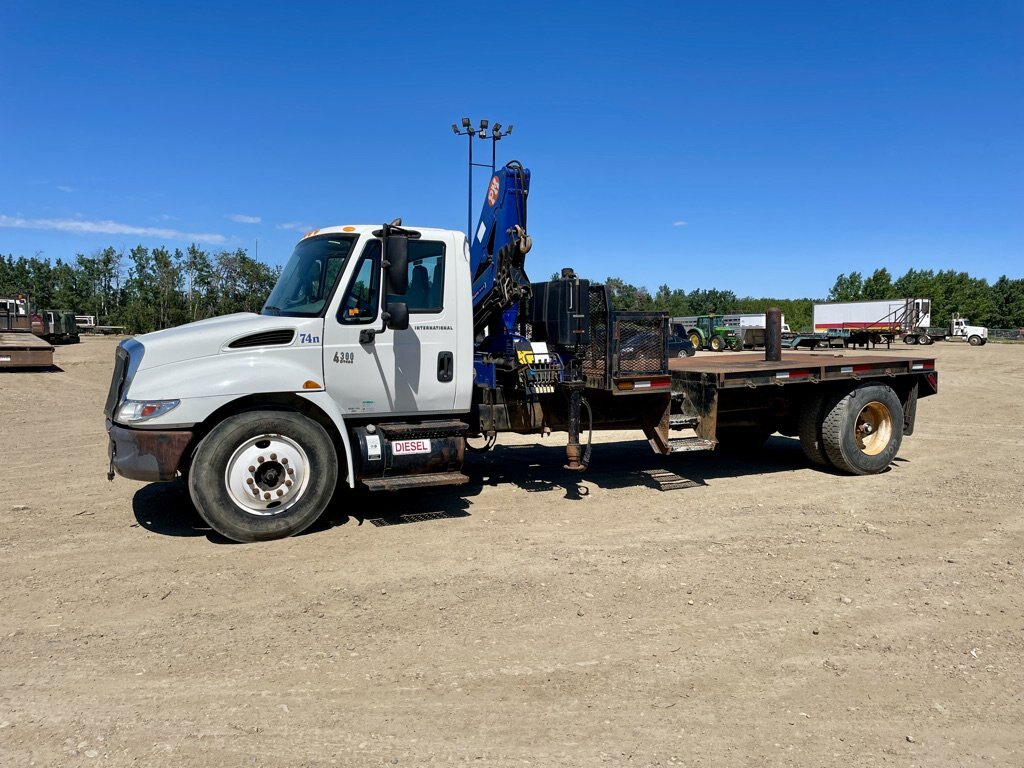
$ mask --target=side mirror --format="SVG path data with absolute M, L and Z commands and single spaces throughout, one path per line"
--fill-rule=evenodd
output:
M 385 320 L 388 328 L 396 331 L 409 329 L 409 316 L 408 305 L 404 302 L 388 302 Z
M 402 295 L 408 292 L 408 239 L 407 235 L 392 234 L 384 239 L 384 259 L 383 263 L 386 271 L 388 289 L 387 293 Z

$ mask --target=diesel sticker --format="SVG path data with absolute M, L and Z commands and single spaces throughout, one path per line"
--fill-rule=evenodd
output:
M 429 454 L 431 450 L 429 439 L 413 439 L 409 440 L 401 440 L 392 442 L 392 451 L 393 455 Z

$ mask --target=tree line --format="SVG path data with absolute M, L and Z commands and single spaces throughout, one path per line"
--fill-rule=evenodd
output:
M 98 324 L 124 326 L 129 333 L 144 333 L 214 316 L 244 311 L 259 311 L 280 273 L 280 267 L 271 267 L 248 256 L 244 249 L 208 253 L 193 244 L 185 250 L 137 246 L 126 252 L 109 247 L 90 255 L 78 254 L 70 263 L 59 259 L 54 263 L 39 257 L 0 256 L 0 297 L 10 298 L 27 293 L 35 309 L 73 309 L 76 314 L 96 316 Z
M 77 254 L 72 262 L 53 262 L 40 257 L 0 256 L 0 298 L 28 292 L 35 308 L 72 309 L 78 314 L 97 316 L 99 324 L 124 326 L 130 333 L 142 333 L 233 312 L 259 311 L 280 273 L 280 267 L 272 267 L 248 256 L 244 249 L 208 253 L 194 244 L 183 250 L 137 246 L 127 251 L 108 247 L 89 255 Z M 806 330 L 812 326 L 812 304 L 824 301 L 854 301 L 875 299 L 922 298 L 932 299 L 932 323 L 945 325 L 954 311 L 978 324 L 994 328 L 1024 328 L 1024 280 L 1002 276 L 992 284 L 959 271 L 910 270 L 896 280 L 882 267 L 866 278 L 861 272 L 840 273 L 825 299 L 803 298 L 791 299 L 738 296 L 732 291 L 714 288 L 685 290 L 664 284 L 653 292 L 615 277 L 606 278 L 613 308 L 622 311 L 664 311 L 673 316 L 763 312 L 770 307 L 779 307 L 793 330 Z
M 606 279 L 613 308 L 622 311 L 666 311 L 673 316 L 744 313 L 762 313 L 772 306 L 781 309 L 789 326 L 795 330 L 809 330 L 812 326 L 813 303 L 912 298 L 926 298 L 932 301 L 932 325 L 948 325 L 953 312 L 969 318 L 973 324 L 996 328 L 1024 328 L 1024 279 L 1011 279 L 1004 275 L 993 283 L 954 270 L 940 271 L 911 269 L 895 281 L 886 268 L 879 268 L 866 278 L 860 272 L 840 273 L 825 299 L 784 299 L 737 296 L 733 291 L 716 289 L 694 289 L 689 292 L 663 284 L 653 294 L 645 287 L 632 285 L 612 276 Z

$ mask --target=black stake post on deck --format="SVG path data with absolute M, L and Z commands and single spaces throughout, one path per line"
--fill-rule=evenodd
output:
M 781 324 L 782 314 L 780 308 L 769 308 L 766 313 L 765 344 L 765 360 L 771 362 L 778 362 L 782 360 L 781 349 Z

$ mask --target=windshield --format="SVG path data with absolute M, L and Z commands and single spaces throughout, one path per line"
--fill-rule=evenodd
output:
M 333 288 L 344 268 L 357 236 L 327 235 L 305 239 L 298 243 L 260 314 L 305 317 L 319 316 L 330 298 Z

